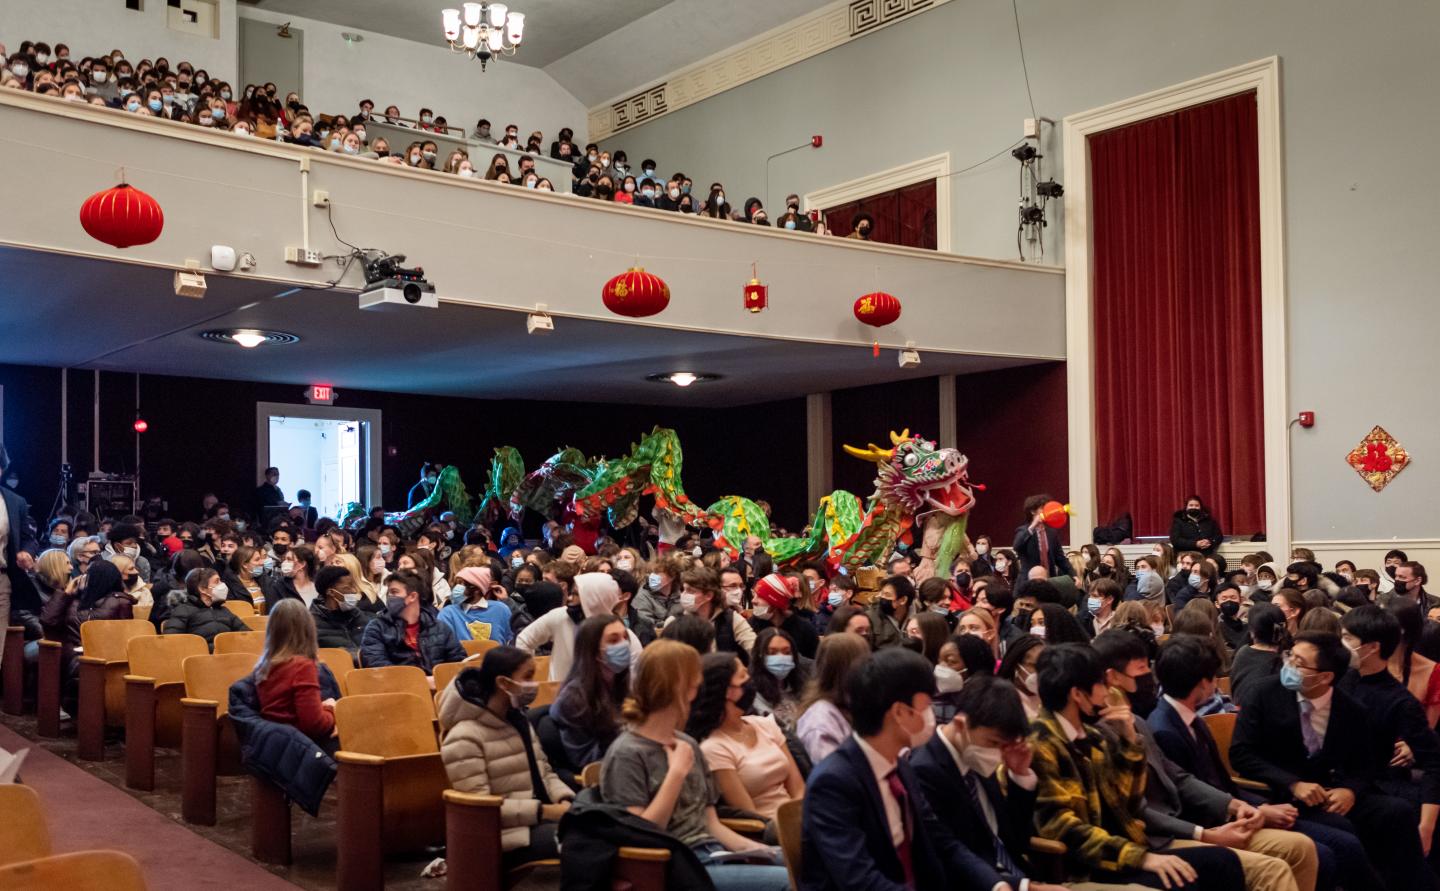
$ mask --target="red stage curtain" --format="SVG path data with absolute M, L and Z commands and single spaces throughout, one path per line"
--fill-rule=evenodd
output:
M 1265 530 L 1257 109 L 1253 91 L 1090 136 L 1093 248 L 1094 377 L 1098 523 L 1131 511 L 1136 535 L 1168 535 L 1172 516 L 1190 494 L 1199 494 L 1226 534 L 1251 534 Z
M 926 181 L 823 210 L 828 227 L 836 236 L 843 237 L 850 234 L 852 217 L 863 210 L 875 217 L 871 241 L 934 250 L 937 246 L 936 223 L 936 181 L 931 179 Z

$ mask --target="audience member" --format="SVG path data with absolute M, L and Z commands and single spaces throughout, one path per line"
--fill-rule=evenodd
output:
M 171 607 L 161 630 L 166 634 L 194 634 L 203 638 L 213 651 L 215 635 L 226 632 L 246 632 L 250 630 L 238 616 L 223 605 L 229 590 L 215 569 L 203 568 L 193 570 L 186 576 L 184 594 L 173 592 L 169 595 Z M 91 567 L 92 579 L 96 567 Z
M 262 717 L 268 721 L 292 725 L 332 754 L 338 747 L 334 712 L 335 698 L 322 698 L 317 647 L 316 625 L 303 603 L 288 599 L 276 605 L 268 615 L 264 648 L 254 672 Z
M 423 605 L 429 597 L 429 587 L 415 572 L 397 571 L 386 579 L 386 611 L 372 619 L 366 627 L 362 639 L 362 663 L 366 668 L 393 665 L 414 665 L 432 676 L 435 666 L 441 663 L 463 661 L 466 655 L 450 627 L 438 621 L 432 611 Z
M 844 632 L 833 632 L 822 640 L 816 660 L 815 676 L 809 685 L 800 705 L 796 734 L 803 745 L 812 764 L 818 765 L 849 737 L 851 730 L 848 679 L 855 669 L 870 657 L 871 651 L 867 642 L 857 634 Z
M 620 620 L 612 615 L 602 614 L 584 619 L 575 635 L 574 656 L 570 670 L 550 709 L 549 716 L 554 720 L 571 769 L 577 772 L 588 764 L 600 760 L 621 730 L 620 709 L 628 690 L 632 662 L 628 631 Z

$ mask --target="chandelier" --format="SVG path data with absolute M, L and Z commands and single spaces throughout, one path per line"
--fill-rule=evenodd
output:
M 525 16 L 521 13 L 510 11 L 506 4 L 496 3 L 467 2 L 463 4 L 463 10 L 451 8 L 441 11 L 445 38 L 453 52 L 461 53 L 479 60 L 484 71 L 489 61 L 502 55 L 515 55 L 522 40 Z

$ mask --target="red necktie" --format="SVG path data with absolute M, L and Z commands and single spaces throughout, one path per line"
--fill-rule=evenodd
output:
M 1039 529 L 1037 534 L 1039 554 L 1039 562 L 1046 570 L 1048 575 L 1050 569 L 1050 559 L 1048 553 L 1048 539 L 1044 524 Z
M 901 843 L 896 849 L 897 856 L 901 862 L 907 887 L 914 888 L 915 883 L 911 853 L 911 842 L 912 836 L 910 810 L 908 804 L 908 792 L 898 776 L 898 770 L 892 770 L 886 777 L 890 791 L 899 805 L 901 811 L 904 837 Z

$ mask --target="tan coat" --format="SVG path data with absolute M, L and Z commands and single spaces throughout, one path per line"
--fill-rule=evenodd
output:
M 529 845 L 529 828 L 539 822 L 540 801 L 535 795 L 523 740 L 512 725 L 489 710 L 472 704 L 460 695 L 452 683 L 440 696 L 439 713 L 442 736 L 441 755 L 452 787 L 462 792 L 502 796 L 505 800 L 501 807 L 502 850 L 509 851 Z M 532 729 L 530 733 L 532 749 L 551 802 L 556 803 L 573 799 L 575 793 L 552 770 Z

